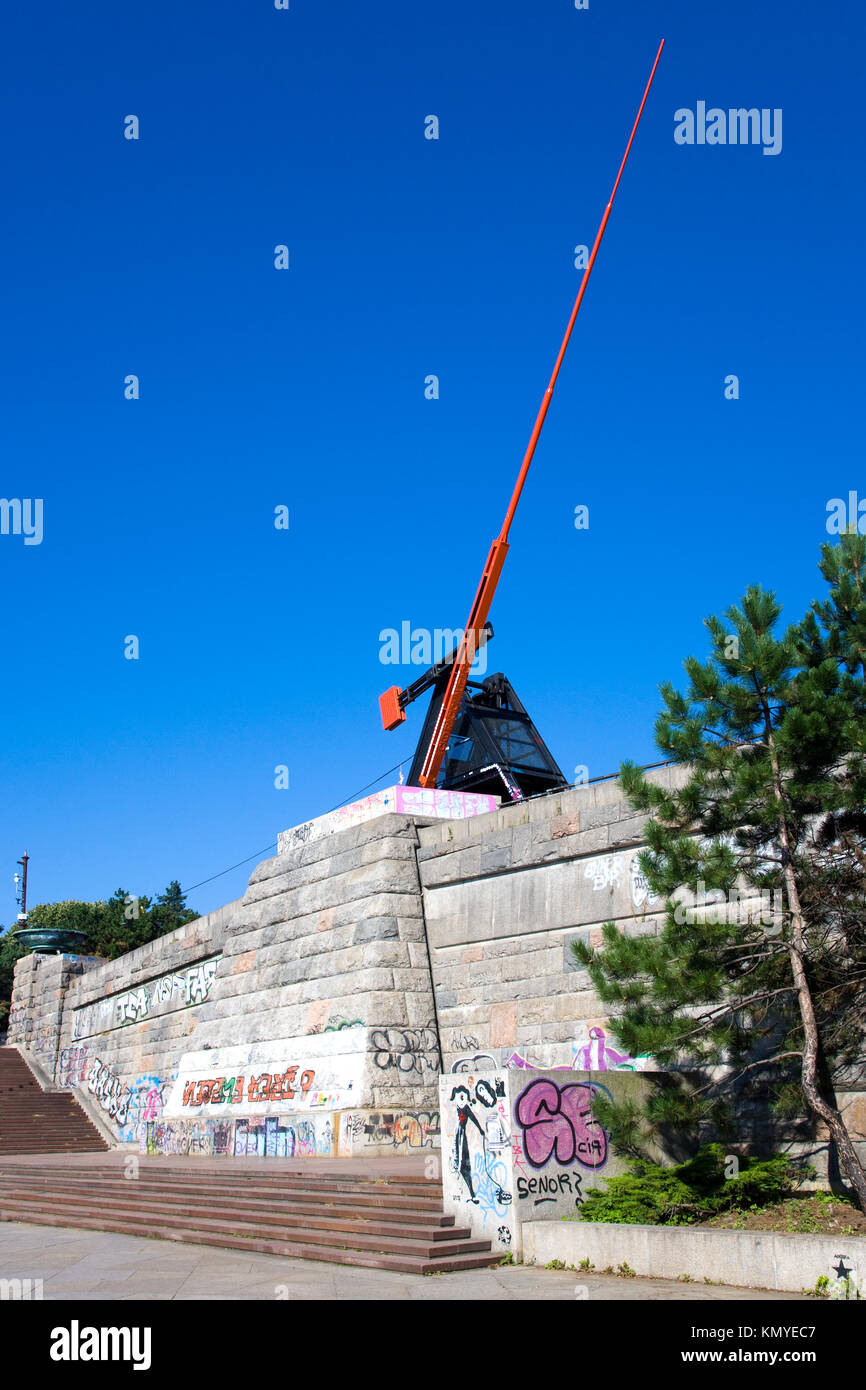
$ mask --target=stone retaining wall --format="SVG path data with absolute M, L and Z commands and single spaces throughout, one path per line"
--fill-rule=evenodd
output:
M 283 851 L 255 868 L 243 898 L 115 961 L 29 955 L 16 968 L 8 1041 L 24 1045 L 57 1085 L 84 1087 L 100 1104 L 119 1140 L 159 1152 L 317 1152 L 375 1155 L 437 1147 L 440 1139 L 438 1077 L 563 1068 L 595 1074 L 653 1070 L 653 1058 L 628 1056 L 617 1048 L 586 971 L 574 967 L 569 946 L 576 938 L 598 945 L 606 919 L 628 934 L 659 931 L 662 905 L 650 895 L 637 863 L 644 827 L 612 779 L 475 815 L 464 805 L 460 820 L 405 814 L 363 803 L 363 818 L 340 814 L 280 835 Z M 775 1130 L 768 1110 L 744 1116 L 743 1143 L 759 1143 L 771 1135 L 821 1159 L 827 1138 L 796 1126 Z M 862 1073 L 840 1098 L 866 1155 L 866 1098 Z M 195 1078 L 209 1087 L 166 1114 L 169 1095 L 178 1075 L 191 1077 L 196 1054 Z M 326 1036 L 347 1032 L 341 1071 Z M 680 769 L 660 768 L 649 775 L 668 787 L 684 775 Z M 301 1088 L 301 1108 L 295 1079 L 313 1073 L 322 1083 Z M 259 1107 L 267 1085 L 267 1114 Z

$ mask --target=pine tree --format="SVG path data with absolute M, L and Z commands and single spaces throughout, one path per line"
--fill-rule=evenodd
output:
M 634 1149 L 643 1129 L 721 1117 L 721 1102 L 757 1081 L 773 1089 L 778 1116 L 806 1112 L 827 1127 L 843 1170 L 866 1211 L 866 1176 L 835 1100 L 835 1089 L 862 1063 L 866 972 L 866 777 L 864 763 L 866 680 L 866 540 L 844 535 L 839 545 L 823 547 L 821 569 L 831 586 L 828 602 L 815 604 L 804 622 L 778 635 L 780 609 L 773 594 L 754 586 L 722 619 L 709 618 L 710 660 L 687 659 L 688 691 L 661 686 L 664 708 L 655 723 L 658 748 L 682 769 L 670 790 L 625 762 L 620 780 L 633 807 L 650 815 L 640 862 L 652 889 L 667 900 L 661 933 L 628 939 L 607 922 L 599 951 L 576 943 L 574 955 L 588 970 L 601 1000 L 611 1006 L 613 1032 L 632 1054 L 652 1052 L 663 1069 L 703 1069 L 711 1078 L 697 1090 L 680 1084 L 655 1093 L 642 1116 L 626 1106 L 609 1110 L 615 1140 Z

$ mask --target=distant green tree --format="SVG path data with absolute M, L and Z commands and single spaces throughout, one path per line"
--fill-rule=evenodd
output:
M 159 934 L 170 932 L 196 918 L 197 914 L 187 908 L 185 895 L 178 880 L 171 881 L 163 894 L 158 895 L 150 911 L 151 921 L 159 925 Z
M 27 951 L 10 930 L 0 927 L 0 1032 L 4 1032 L 7 1026 L 15 964 Z
M 186 906 L 186 896 L 177 880 L 173 880 L 154 901 L 146 896 L 137 897 L 119 887 L 109 899 L 92 902 L 70 900 L 35 905 L 28 913 L 28 926 L 61 926 L 87 933 L 88 940 L 83 950 L 90 955 L 113 959 L 196 919 L 197 913 Z M 15 961 L 27 952 L 9 929 L 0 938 L 0 1028 L 4 1027 L 8 1015 Z
M 607 1107 L 615 1142 L 634 1151 L 661 1126 L 696 1127 L 756 1071 L 762 1086 L 772 1088 L 777 1115 L 794 1115 L 805 1110 L 828 1130 L 844 1172 L 866 1211 L 866 1177 L 834 1093 L 863 1062 L 866 996 L 866 538 L 849 535 L 822 550 L 821 568 L 831 587 L 828 601 L 814 604 L 805 621 L 781 635 L 776 630 L 781 610 L 773 595 L 755 586 L 721 619 L 707 619 L 712 647 L 709 662 L 687 659 L 688 691 L 662 686 L 664 708 L 656 723 L 656 745 L 687 772 L 680 787 L 669 791 L 628 762 L 621 767 L 621 782 L 633 807 L 650 815 L 640 863 L 654 892 L 667 900 L 662 933 L 631 938 L 605 923 L 602 948 L 572 947 L 603 1001 L 611 1007 L 611 1026 L 620 1043 L 633 1054 L 652 1052 L 664 1067 L 726 1068 L 697 1093 L 682 1086 L 658 1090 L 640 1115 L 634 1107 Z M 775 910 L 747 912 L 743 895 L 758 892 Z

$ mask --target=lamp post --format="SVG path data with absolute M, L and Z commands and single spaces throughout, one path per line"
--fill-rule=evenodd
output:
M 77 954 L 81 951 L 88 939 L 87 933 L 61 927 L 27 927 L 27 882 L 29 858 L 26 852 L 18 862 L 22 869 L 22 874 L 15 873 L 16 897 L 21 910 L 18 914 L 18 924 L 12 933 L 28 950 L 42 954 Z

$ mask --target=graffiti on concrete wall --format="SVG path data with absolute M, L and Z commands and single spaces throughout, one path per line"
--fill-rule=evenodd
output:
M 187 1053 L 180 1061 L 177 1077 L 165 1101 L 165 1115 L 171 1119 L 194 1118 L 193 1112 L 202 1112 L 201 1117 L 216 1118 L 221 1113 L 227 1119 L 287 1112 L 331 1111 L 357 1108 L 367 1056 L 368 1029 L 360 1025 L 332 1032 L 257 1043 L 233 1045 Z
M 461 1075 L 444 1093 L 447 1102 L 446 1133 L 443 1142 L 443 1156 L 458 1181 L 451 1189 L 452 1200 L 469 1204 L 477 1209 L 482 1228 L 495 1227 L 498 1233 L 505 1224 L 513 1198 L 508 1188 L 508 1168 L 505 1161 L 510 1141 L 503 1079 L 494 1074 L 478 1077 L 467 1074 L 464 1080 Z M 497 1233 L 500 1243 L 508 1243 Z
M 591 1105 L 594 1094 L 604 1089 L 592 1083 L 582 1082 L 560 1084 L 548 1078 L 535 1079 L 522 1091 L 515 1104 L 515 1122 L 522 1131 L 522 1151 L 529 1165 L 535 1169 L 543 1168 L 553 1160 L 562 1167 L 576 1163 L 587 1169 L 597 1169 L 606 1165 L 608 1154 L 608 1139 L 604 1128 L 593 1118 Z
M 580 1080 L 566 1070 L 532 1075 L 517 1067 L 479 1076 L 452 1074 L 440 1077 L 440 1104 L 442 1123 L 443 1192 L 448 1211 L 453 1211 L 458 1225 L 469 1224 L 475 1237 L 486 1238 L 520 1256 L 523 1247 L 522 1222 L 573 1216 L 592 1187 L 599 1185 L 618 1163 L 609 1152 L 608 1136 L 593 1115 L 591 1105 L 594 1095 L 611 1093 L 601 1082 Z M 639 1082 L 638 1078 L 617 1077 L 615 1091 Z
M 591 880 L 594 892 L 605 890 L 611 891 L 618 887 L 622 881 L 623 873 L 623 863 L 620 855 L 611 854 L 597 856 L 584 866 L 584 879 Z
M 72 1087 L 86 1084 L 89 1067 L 89 1052 L 86 1044 L 61 1049 L 58 1059 L 57 1084 L 62 1087 Z
M 548 1066 L 540 1063 L 528 1060 L 515 1050 L 502 1065 L 506 1068 L 512 1068 L 530 1070 L 560 1070 L 569 1071 L 575 1069 L 569 1064 L 563 1064 L 557 1067 Z
M 607 1041 L 605 1029 L 600 1025 L 583 1024 L 573 1042 L 573 1069 L 577 1071 L 595 1071 L 620 1070 L 639 1071 L 653 1065 L 653 1057 L 648 1054 L 640 1054 L 636 1057 L 616 1049 Z
M 343 1113 L 340 1118 L 340 1152 L 350 1154 L 367 1149 L 384 1147 L 402 1152 L 437 1146 L 440 1132 L 439 1111 L 432 1110 L 412 1112 L 373 1112 Z
M 552 1059 L 561 1056 L 568 1048 L 568 1044 L 552 1044 L 540 1048 L 547 1055 L 542 1059 L 528 1058 L 516 1050 L 501 1064 L 506 1068 L 541 1071 L 641 1071 L 655 1068 L 655 1060 L 650 1054 L 640 1054 L 634 1057 L 612 1046 L 608 1039 L 604 1025 L 608 1020 L 583 1021 L 576 1025 L 575 1036 L 571 1043 L 571 1061 L 555 1064 Z M 453 1071 L 459 1069 L 455 1063 Z
M 294 1100 L 299 1096 L 305 1098 L 312 1088 L 316 1074 L 314 1069 L 307 1069 L 298 1074 L 299 1066 L 292 1066 L 281 1072 L 247 1076 L 241 1075 L 230 1077 L 221 1076 L 214 1078 L 186 1081 L 183 1087 L 181 1101 L 183 1107 L 199 1108 L 203 1105 L 240 1104 L 246 1096 L 247 1103 Z
M 215 976 L 219 957 L 213 957 L 179 972 L 164 975 L 118 994 L 110 995 L 75 1010 L 73 1021 L 73 1040 L 91 1036 L 186 1008 L 205 1001 L 209 996 Z
M 131 1096 L 130 1088 L 124 1085 L 120 1079 L 113 1073 L 108 1065 L 95 1058 L 92 1063 L 87 1076 L 87 1087 L 110 1117 L 119 1126 L 124 1126 L 127 1121 Z
M 120 1127 L 119 1138 L 125 1142 L 134 1142 L 140 1138 L 140 1128 L 143 1123 L 158 1121 L 163 1115 L 164 1105 L 172 1078 L 165 1080 L 153 1075 L 140 1075 L 129 1089 L 130 1093 L 126 1120 Z
M 577 1208 L 582 1204 L 585 1196 L 583 1189 L 583 1176 L 577 1169 L 548 1175 L 532 1176 L 516 1175 L 517 1197 L 522 1202 L 530 1202 L 534 1209 L 549 1204 L 560 1205 L 563 1197 L 567 1196 Z
M 330 1115 L 294 1117 L 289 1121 L 277 1116 L 231 1120 L 212 1119 L 147 1121 L 142 1123 L 139 1141 L 141 1151 L 151 1155 L 292 1157 L 297 1156 L 332 1156 L 335 1150 L 335 1129 Z
M 451 1067 L 452 1074 L 476 1073 L 487 1071 L 494 1071 L 499 1069 L 500 1063 L 490 1054 L 476 1053 L 472 1056 L 458 1058 Z
M 435 1026 L 430 1024 L 422 1028 L 389 1027 L 371 1030 L 370 1044 L 374 1052 L 374 1063 L 377 1068 L 384 1071 L 391 1069 L 402 1075 L 414 1073 L 421 1076 L 426 1072 L 438 1075 L 441 1069 L 441 1060 Z

